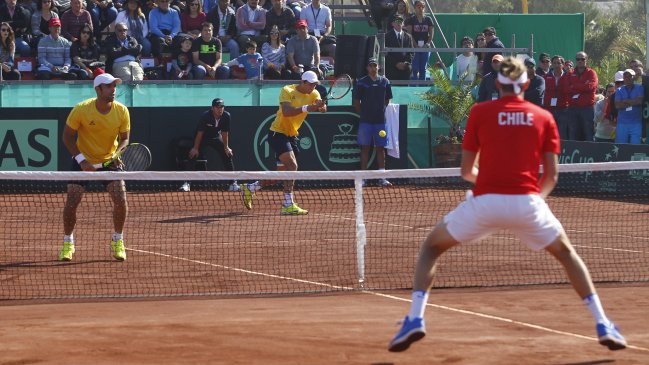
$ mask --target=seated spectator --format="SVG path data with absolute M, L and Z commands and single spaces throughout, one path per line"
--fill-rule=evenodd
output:
M 143 80 L 144 72 L 139 59 L 141 55 L 142 46 L 138 44 L 136 39 L 128 35 L 128 27 L 126 23 L 118 23 L 115 27 L 115 33 L 108 37 L 105 42 L 107 54 L 107 69 L 112 75 L 125 81 L 138 81 Z
M 281 31 L 275 26 L 270 30 L 268 41 L 262 47 L 262 55 L 264 62 L 264 78 L 269 79 L 289 79 L 290 75 L 286 69 L 286 48 L 282 42 L 281 37 Z
M 118 10 L 114 5 L 112 0 L 86 0 L 86 9 L 91 15 L 94 32 L 97 42 L 101 42 L 101 32 L 107 27 L 115 21 L 118 14 Z
M 315 36 L 319 43 L 322 56 L 335 56 L 336 42 L 336 37 L 332 33 L 332 17 L 330 8 L 319 1 L 321 0 L 313 0 L 301 13 L 301 20 L 306 20 L 309 32 L 311 35 Z
M 124 23 L 128 25 L 128 35 L 136 39 L 138 44 L 142 45 L 142 55 L 146 57 L 150 56 L 152 47 L 150 40 L 148 39 L 149 29 L 147 20 L 143 12 L 140 4 L 138 0 L 127 0 L 124 10 L 119 13 L 114 23 Z
M 70 10 L 62 14 L 61 18 L 62 28 L 61 32 L 62 36 L 72 42 L 76 41 L 79 37 L 81 28 L 86 24 L 92 24 L 92 17 L 90 13 L 83 8 L 84 4 L 83 0 L 71 0 L 70 5 Z
M 0 76 L 1 74 L 0 80 L 20 80 L 21 76 L 20 72 L 16 69 L 14 61 L 15 49 L 14 32 L 8 22 L 0 22 Z
M 96 44 L 93 35 L 92 27 L 87 23 L 81 30 L 79 39 L 73 43 L 70 50 L 70 54 L 72 61 L 70 72 L 77 74 L 77 79 L 84 80 L 92 78 L 93 74 L 91 67 L 91 64 L 96 64 L 99 60 L 99 48 Z
M 405 29 L 413 38 L 414 46 L 418 48 L 430 48 L 431 46 L 434 32 L 434 23 L 431 17 L 424 15 L 424 3 L 420 0 L 415 0 L 415 13 L 409 18 L 405 18 Z M 426 71 L 428 67 L 428 63 L 430 56 L 430 52 L 418 52 L 414 54 L 412 69 L 412 80 L 424 80 L 426 75 Z
M 39 0 L 36 2 L 37 6 L 37 10 L 33 14 L 31 18 L 32 48 L 37 48 L 38 43 L 42 37 L 49 34 L 49 20 L 52 18 L 59 18 L 59 16 L 53 9 L 53 0 Z
M 31 13 L 29 9 L 17 4 L 17 0 L 6 0 L 4 4 L 0 6 L 0 22 L 5 22 L 9 24 L 13 30 L 14 34 L 14 40 L 16 48 L 16 52 L 22 56 L 27 57 L 31 55 L 31 49 L 30 44 L 31 34 L 29 30 L 31 21 Z
M 524 99 L 539 106 L 542 106 L 544 98 L 545 90 L 545 81 L 543 77 L 536 74 L 536 63 L 534 59 L 529 57 L 523 62 L 527 68 L 527 73 L 529 82 L 529 86 L 524 92 Z
M 319 43 L 315 37 L 308 34 L 307 24 L 305 20 L 299 20 L 296 25 L 297 34 L 288 40 L 286 47 L 288 66 L 288 70 L 292 79 L 299 80 L 303 72 L 308 71 L 314 71 L 322 80 L 322 73 L 318 66 L 320 62 L 320 52 Z
M 226 65 L 230 67 L 235 66 L 240 66 L 244 68 L 246 72 L 246 79 L 259 79 L 260 71 L 263 65 L 263 60 L 262 55 L 256 52 L 257 44 L 253 41 L 249 41 L 246 45 L 246 54 L 241 55 L 237 58 L 228 62 Z
M 192 53 L 191 51 L 193 43 L 192 38 L 186 35 L 180 43 L 179 49 L 175 50 L 173 54 L 171 73 L 171 79 L 175 80 L 188 79 L 193 79 L 192 68 L 193 68 L 192 59 Z
M 475 79 L 478 72 L 478 56 L 471 51 L 467 51 L 457 56 L 455 63 L 455 72 L 454 79 L 458 80 L 462 80 L 467 83 L 472 83 Z M 466 36 L 461 40 L 461 48 L 474 48 L 473 40 L 470 37 Z
M 68 11 L 71 7 L 70 0 L 54 0 L 53 7 L 54 9 L 59 10 L 56 12 L 60 15 L 61 15 Z
M 182 32 L 190 35 L 192 39 L 195 39 L 201 35 L 202 23 L 206 21 L 206 14 L 202 10 L 201 0 L 188 0 L 188 5 L 185 10 L 181 15 L 181 30 Z
M 71 65 L 70 50 L 71 42 L 65 38 L 61 36 L 61 20 L 58 18 L 52 18 L 50 21 L 50 35 L 44 37 L 39 41 L 38 50 L 38 60 L 39 66 L 35 77 L 40 80 L 49 80 L 53 77 L 60 77 L 67 80 L 75 80 L 77 75 L 69 71 Z
M 225 52 L 226 48 L 229 51 L 231 59 L 240 56 L 239 44 L 235 41 L 237 34 L 235 10 L 230 5 L 229 0 L 219 0 L 218 5 L 211 10 L 207 15 L 206 20 L 212 24 L 215 30 L 217 37 L 221 42 Z
M 300 19 L 301 13 L 302 8 L 306 7 L 306 3 L 301 0 L 287 0 L 286 4 L 288 8 L 290 8 L 293 12 L 296 19 Z
M 412 71 L 412 62 L 414 58 L 414 52 L 388 52 L 385 57 L 385 76 L 390 80 L 410 80 Z M 404 19 L 398 16 L 396 16 L 392 24 L 393 30 L 386 33 L 385 38 L 385 46 L 393 48 L 413 48 L 413 37 L 402 29 Z
M 152 54 L 158 58 L 162 52 L 169 52 L 172 45 L 173 39 L 181 30 L 180 18 L 177 10 L 170 8 L 169 4 L 170 0 L 158 0 L 158 6 L 149 12 L 150 39 L 152 44 Z
M 236 12 L 236 24 L 238 31 L 238 36 L 237 40 L 241 49 L 245 49 L 245 45 L 251 40 L 252 40 L 259 44 L 265 41 L 266 36 L 261 33 L 265 28 L 266 18 L 266 10 L 259 6 L 258 5 L 258 0 L 248 0 L 246 5 L 240 7 Z
M 615 101 L 610 98 L 615 94 L 615 83 L 609 83 L 606 88 L 604 98 L 596 103 L 594 116 L 595 126 L 595 142 L 607 142 L 611 143 L 615 142 L 615 138 L 614 138 L 616 126 L 616 119 L 612 117 L 610 106 Z
M 271 1 L 269 0 L 258 0 L 258 6 L 262 8 L 267 11 L 268 11 L 271 9 L 272 5 Z
M 500 65 L 504 58 L 501 54 L 497 54 L 492 57 L 491 66 L 492 72 L 484 75 L 479 85 L 477 102 L 480 102 L 496 100 L 499 98 L 499 93 L 496 84 L 497 76 L 500 69 Z
M 287 40 L 296 33 L 295 30 L 295 25 L 296 19 L 292 10 L 285 6 L 285 0 L 272 0 L 272 7 L 266 14 L 266 25 L 263 33 L 268 35 L 273 27 L 279 28 L 280 35 L 280 39 L 285 42 Z
M 202 28 L 202 32 L 201 36 L 193 41 L 192 52 L 192 58 L 194 79 L 201 80 L 208 75 L 216 79 L 228 79 L 230 71 L 228 67 L 222 64 L 222 46 L 220 40 L 213 36 L 213 28 L 212 24 L 208 22 L 204 22 Z

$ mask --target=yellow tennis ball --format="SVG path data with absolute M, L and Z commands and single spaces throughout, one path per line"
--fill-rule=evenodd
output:
M 384 136 L 385 138 L 387 134 L 386 134 L 385 130 L 380 130 L 378 134 L 379 134 L 379 136 L 383 138 Z

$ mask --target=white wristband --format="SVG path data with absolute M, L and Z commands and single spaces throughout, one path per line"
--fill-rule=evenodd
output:
M 77 155 L 74 158 L 77 162 L 79 164 L 84 161 L 86 160 L 85 156 L 81 153 Z
M 308 105 L 303 105 L 301 109 L 303 113 L 304 112 L 308 112 Z

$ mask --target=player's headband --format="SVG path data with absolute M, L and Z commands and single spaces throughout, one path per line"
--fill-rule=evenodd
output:
M 510 78 L 505 76 L 501 73 L 499 72 L 497 76 L 497 79 L 500 84 L 507 85 L 513 85 L 514 90 L 516 94 L 520 93 L 521 91 L 521 85 L 525 84 L 528 80 L 527 72 L 523 72 L 519 78 L 515 80 L 513 80 Z

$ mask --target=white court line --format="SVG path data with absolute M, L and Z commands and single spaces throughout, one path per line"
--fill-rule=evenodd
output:
M 278 275 L 259 272 L 196 260 L 150 251 L 128 248 L 127 250 L 159 256 L 189 262 L 255 275 L 284 280 L 308 284 L 341 290 L 358 291 L 354 288 L 334 285 L 312 281 Z M 473 316 L 499 321 L 565 336 L 592 341 L 598 341 L 598 339 L 593 337 L 557 330 L 542 326 L 498 316 L 456 308 L 431 303 L 427 303 L 427 306 L 463 314 Z M 387 294 L 376 292 L 362 290 L 361 293 L 399 301 L 410 302 L 412 300 Z M 627 345 L 627 348 L 642 351 L 649 352 L 649 348 L 631 345 Z

